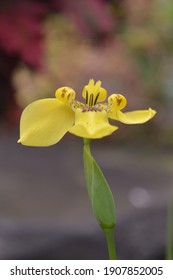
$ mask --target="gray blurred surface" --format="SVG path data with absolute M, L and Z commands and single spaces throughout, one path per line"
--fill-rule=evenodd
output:
M 47 224 L 43 223 L 13 222 L 9 220 L 0 221 L 0 259 L 79 259 L 83 260 L 88 259 L 108 259 L 108 254 L 105 239 L 100 229 L 87 227 L 84 223 L 79 229 L 54 223 Z M 116 246 L 118 259 L 165 259 L 165 231 L 166 223 L 165 219 L 166 213 L 164 208 L 148 210 L 145 210 L 141 213 L 136 213 L 133 215 L 118 223 L 115 236 Z
M 46 249 L 47 258 L 51 257 L 50 251 L 58 250 L 58 255 L 52 253 L 55 258 L 83 258 L 92 258 L 87 252 L 88 247 L 94 248 L 94 243 L 98 251 L 92 254 L 93 258 L 104 258 L 106 248 L 105 247 L 104 238 L 92 214 L 85 186 L 82 162 L 82 139 L 69 135 L 56 145 L 48 148 L 34 148 L 22 146 L 16 143 L 17 135 L 7 137 L 3 136 L 0 141 L 0 258 L 24 258 L 37 256 L 33 250 L 40 251 L 37 258 L 43 258 Z M 161 253 L 165 244 L 165 225 L 166 213 L 165 209 L 172 185 L 173 177 L 172 169 L 173 163 L 173 155 L 169 152 L 162 152 L 157 149 L 146 149 L 146 147 L 126 148 L 120 148 L 116 146 L 116 136 L 114 145 L 107 145 L 106 140 L 92 141 L 92 152 L 102 169 L 111 187 L 116 201 L 117 217 L 117 226 L 116 235 L 118 247 L 125 245 L 129 249 L 118 253 L 121 258 L 149 258 L 155 255 L 157 250 Z M 73 254 L 65 254 L 60 244 L 66 244 L 66 240 L 70 242 Z M 79 254 L 77 240 L 83 250 Z M 150 241 L 150 246 L 145 247 L 145 239 L 146 243 Z M 139 248 L 143 243 L 145 250 Z M 153 251 L 149 250 L 152 246 Z M 99 241 L 102 244 L 100 248 Z

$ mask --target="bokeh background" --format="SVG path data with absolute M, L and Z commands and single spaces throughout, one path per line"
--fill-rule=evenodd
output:
M 37 148 L 25 147 L 17 144 L 19 133 L 19 123 L 21 112 L 26 105 L 35 100 L 47 97 L 54 97 L 54 92 L 58 87 L 67 86 L 74 88 L 79 99 L 83 88 L 90 78 L 102 81 L 102 85 L 109 93 L 122 93 L 128 98 L 127 111 L 152 107 L 158 114 L 147 124 L 129 126 L 118 123 L 119 130 L 110 136 L 99 140 L 92 141 L 92 151 L 109 182 L 115 198 L 117 214 L 116 240 L 119 259 L 156 259 L 165 258 L 167 205 L 173 185 L 172 167 L 173 163 L 173 46 L 173 2 L 169 0 L 83 0 L 79 1 L 57 0 L 2 0 L 0 4 L 0 180 L 0 259 L 106 259 L 107 255 L 104 237 L 92 214 L 85 186 L 82 164 L 82 139 L 68 134 L 57 145 L 46 148 Z

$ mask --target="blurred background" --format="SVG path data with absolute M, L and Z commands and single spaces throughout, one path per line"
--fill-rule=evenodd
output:
M 82 140 L 68 133 L 57 145 L 46 148 L 37 148 L 25 147 L 18 144 L 19 126 L 20 115 L 25 106 L 35 100 L 48 97 L 54 97 L 55 90 L 62 86 L 70 86 L 75 90 L 78 98 L 90 78 L 102 81 L 102 86 L 110 93 L 123 93 L 127 99 L 127 111 L 151 108 L 157 110 L 157 115 L 147 124 L 129 126 L 118 123 L 119 130 L 110 136 L 99 140 L 92 141 L 92 151 L 109 182 L 115 198 L 117 213 L 116 240 L 119 259 L 161 259 L 165 257 L 166 235 L 166 223 L 168 199 L 173 188 L 173 175 L 172 171 L 173 161 L 173 112 L 172 108 L 173 90 L 173 2 L 169 0 L 141 0 L 137 1 L 129 0 L 43 0 L 2 0 L 0 4 L 0 85 L 1 93 L 0 112 L 0 259 L 107 259 L 107 253 L 104 237 L 92 214 L 85 186 L 82 164 Z

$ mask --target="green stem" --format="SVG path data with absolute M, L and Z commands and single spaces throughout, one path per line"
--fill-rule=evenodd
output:
M 90 144 L 91 140 L 87 138 L 84 138 L 83 141 L 84 141 L 84 145 L 89 148 L 90 151 Z
M 166 255 L 166 259 L 169 260 L 173 260 L 173 192 L 172 195 L 170 197 L 168 204 L 167 222 L 167 238 Z
M 116 258 L 115 242 L 114 239 L 114 230 L 115 226 L 111 227 L 107 227 L 102 224 L 102 225 L 99 226 L 102 228 L 102 229 L 105 235 L 107 244 L 108 252 L 110 261 L 111 260 L 115 260 Z M 90 139 L 88 139 L 84 138 L 84 144 L 91 156 L 90 145 L 90 141 L 91 143 Z
M 111 260 L 115 260 L 117 259 L 116 254 L 115 246 L 114 235 L 114 227 L 112 228 L 103 228 L 104 233 L 106 238 L 108 251 L 109 255 L 109 259 Z
M 84 138 L 83 141 L 84 141 L 84 145 L 91 156 L 91 154 L 90 146 L 91 140 L 90 139 Z

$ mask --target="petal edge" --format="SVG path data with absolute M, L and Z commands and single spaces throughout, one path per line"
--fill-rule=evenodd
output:
M 156 112 L 156 111 L 150 108 L 147 110 L 140 110 L 128 112 L 124 113 L 120 111 L 117 111 L 116 113 L 116 117 L 115 119 L 123 123 L 128 124 L 140 124 L 144 123 L 148 121 L 155 116 Z

